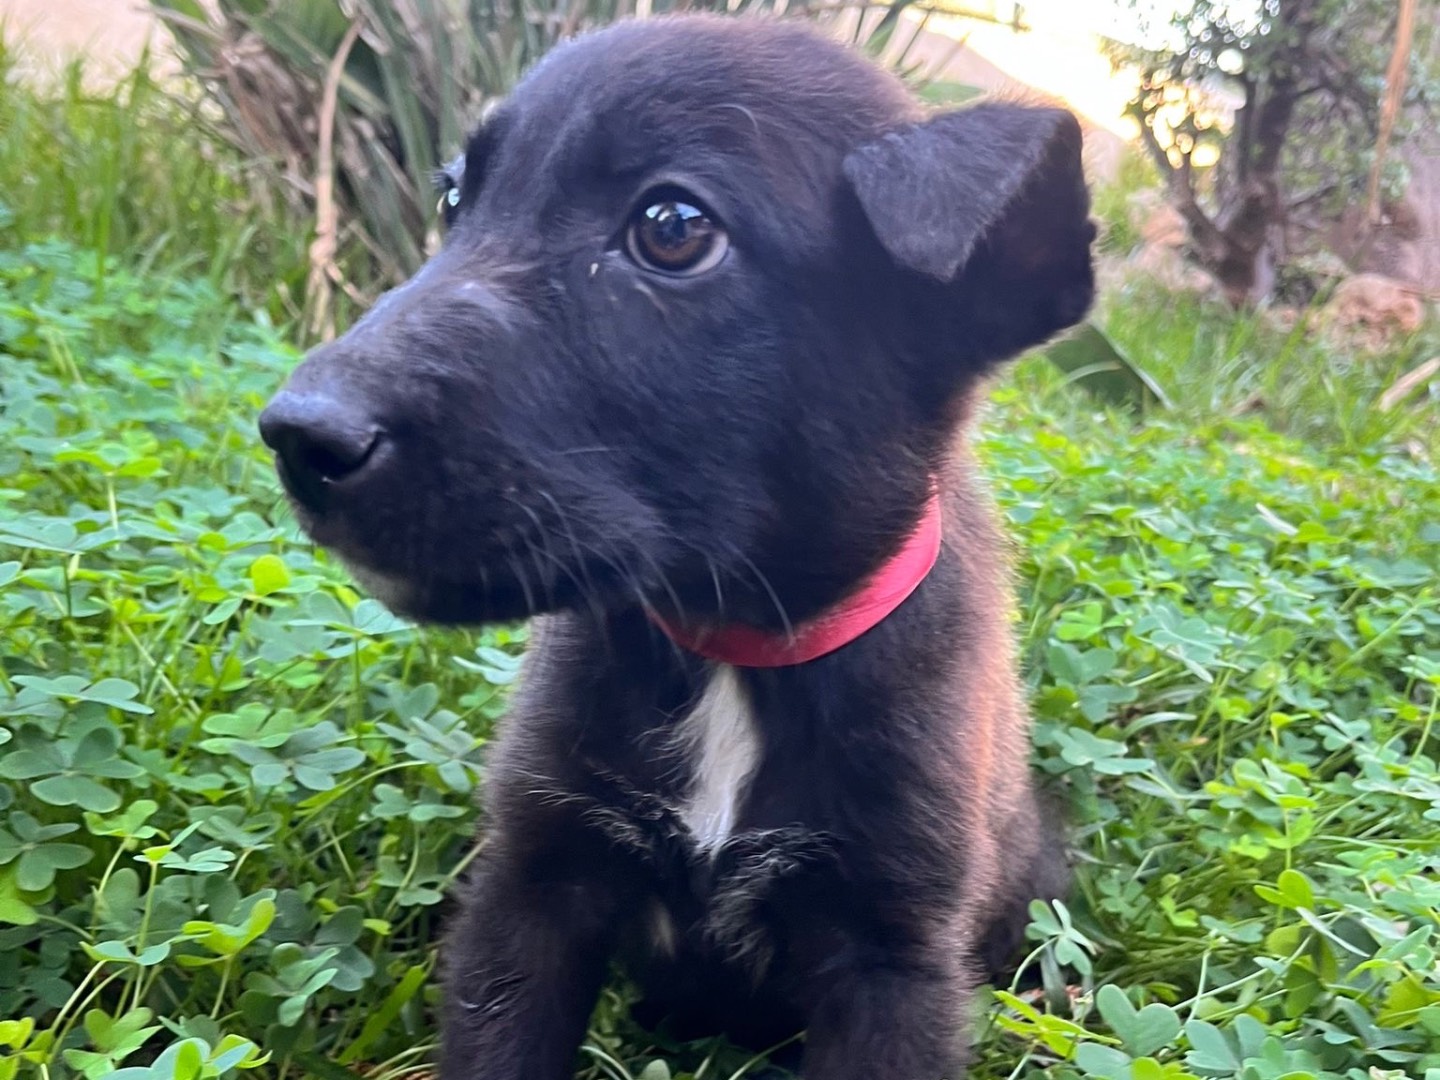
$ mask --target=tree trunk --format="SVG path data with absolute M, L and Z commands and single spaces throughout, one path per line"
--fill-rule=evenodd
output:
M 1140 124 L 1144 143 L 1166 177 L 1170 198 L 1189 226 L 1191 258 L 1215 278 L 1229 302 L 1237 307 L 1260 303 L 1274 288 L 1278 248 L 1284 234 L 1286 210 L 1281 173 L 1282 152 L 1300 99 L 1309 39 L 1318 18 L 1319 0 L 1280 0 L 1273 31 L 1285 42 L 1282 54 L 1274 58 L 1261 78 L 1244 77 L 1245 102 L 1236 113 L 1232 135 L 1220 165 L 1226 172 L 1218 192 L 1218 206 L 1212 214 L 1200 205 L 1189 155 L 1183 153 L 1177 163 L 1148 124 Z

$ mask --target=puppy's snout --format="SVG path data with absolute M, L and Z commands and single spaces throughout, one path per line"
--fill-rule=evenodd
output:
M 280 475 L 290 493 L 309 510 L 321 509 L 331 486 L 358 476 L 372 463 L 384 435 L 379 425 L 361 405 L 323 392 L 285 390 L 276 395 L 260 415 L 259 424 L 262 440 L 276 452 Z

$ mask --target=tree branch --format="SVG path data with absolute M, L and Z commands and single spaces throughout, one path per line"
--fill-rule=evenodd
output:
M 1142 144 L 1162 171 L 1171 200 L 1187 225 L 1191 241 L 1202 264 L 1211 265 L 1218 259 L 1225 246 L 1225 238 L 1215 223 L 1200 205 L 1194 189 L 1192 164 L 1188 155 L 1183 155 L 1180 167 L 1174 164 L 1157 137 L 1151 124 L 1142 115 L 1140 125 Z
M 1380 224 L 1381 209 L 1380 186 L 1384 162 L 1405 90 L 1409 59 L 1413 40 L 1417 0 L 1400 0 L 1395 43 L 1386 74 L 1386 90 L 1380 118 L 1379 131 L 1367 192 L 1367 219 L 1372 226 Z
M 310 332 L 328 341 L 336 335 L 331 299 L 330 284 L 344 279 L 334 261 L 338 246 L 338 214 L 334 201 L 335 172 L 333 147 L 339 84 L 346 62 L 362 28 L 362 17 L 358 13 L 348 28 L 328 66 L 324 83 L 318 121 L 319 133 L 315 179 L 316 225 L 315 237 L 309 249 L 310 269 L 307 281 L 307 307 L 311 315 Z

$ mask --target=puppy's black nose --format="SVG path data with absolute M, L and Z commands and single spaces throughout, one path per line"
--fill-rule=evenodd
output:
M 372 458 L 382 435 L 378 424 L 362 409 L 324 394 L 283 391 L 274 397 L 260 415 L 259 426 L 262 440 L 276 452 L 282 479 L 293 495 L 308 507 L 315 508 L 323 498 L 326 486 L 359 473 Z

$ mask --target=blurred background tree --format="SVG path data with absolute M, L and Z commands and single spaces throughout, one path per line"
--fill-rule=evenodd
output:
M 1264 300 L 1318 244 L 1325 229 L 1365 206 L 1387 89 L 1394 90 L 1392 147 L 1404 141 L 1433 111 L 1440 92 L 1432 46 L 1436 35 L 1434 8 L 1413 19 L 1419 0 L 1189 0 L 1121 0 L 1134 10 L 1143 27 L 1138 42 L 1112 42 L 1112 62 L 1138 72 L 1138 88 L 1129 111 L 1140 127 L 1141 140 L 1163 176 L 1169 200 L 1186 222 L 1190 257 L 1215 277 L 1233 304 Z M 1407 176 L 1401 161 L 1391 154 L 1380 171 L 1377 198 L 1383 208 L 1403 194 Z M 1394 56 L 1399 56 L 1401 79 L 1385 77 Z

